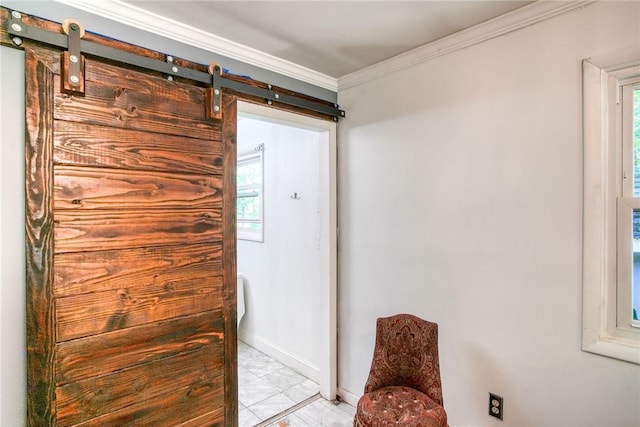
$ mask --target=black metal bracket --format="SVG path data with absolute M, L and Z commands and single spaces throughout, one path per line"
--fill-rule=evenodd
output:
M 78 36 L 70 34 L 57 33 L 25 24 L 22 20 L 22 13 L 15 11 L 11 11 L 7 23 L 7 31 L 12 37 L 13 43 L 17 46 L 22 45 L 22 39 L 28 39 L 33 40 L 68 50 L 69 74 L 62 80 L 70 85 L 67 90 L 73 93 L 84 93 L 84 59 L 80 53 L 110 60 L 161 73 L 171 80 L 175 77 L 179 77 L 206 84 L 210 87 L 211 99 L 206 101 L 212 112 L 206 114 L 212 118 L 221 118 L 222 110 L 221 99 L 221 90 L 228 89 L 251 96 L 262 98 L 269 105 L 279 103 L 331 116 L 334 121 L 346 117 L 345 111 L 340 109 L 338 105 L 321 102 L 276 92 L 271 85 L 267 85 L 267 89 L 262 88 L 227 78 L 220 67 L 218 72 L 210 73 L 203 72 L 189 68 L 179 66 L 173 63 L 173 58 L 167 55 L 165 61 L 150 58 L 103 45 L 83 39 L 80 33 L 83 29 L 79 25 Z M 74 82 L 73 76 L 80 78 L 82 71 L 82 90 L 77 86 L 69 84 Z M 77 64 L 72 61 L 72 54 L 80 60 Z M 80 67 L 76 70 L 75 63 Z M 73 73 L 75 69 L 79 74 Z
M 268 105 L 272 105 L 275 103 L 280 103 L 305 109 L 311 110 L 332 116 L 333 120 L 337 122 L 339 118 L 345 118 L 346 114 L 344 110 L 339 109 L 338 104 L 327 105 L 315 103 L 306 99 L 293 96 L 277 92 L 273 89 L 272 85 L 268 84 L 266 89 L 252 86 L 233 80 L 225 79 L 223 74 L 222 78 L 223 82 L 221 87 L 263 98 Z
M 84 30 L 80 23 L 72 20 L 66 20 L 62 25 L 63 30 L 67 37 L 68 51 L 62 52 L 61 63 L 61 92 L 71 94 L 84 95 L 85 89 L 85 58 L 81 53 L 80 40 L 84 35 Z
M 211 76 L 211 87 L 207 89 L 207 97 L 206 101 L 207 105 L 207 117 L 214 119 L 222 119 L 222 106 L 221 85 L 222 69 L 220 65 L 212 63 L 209 67 L 209 73 Z

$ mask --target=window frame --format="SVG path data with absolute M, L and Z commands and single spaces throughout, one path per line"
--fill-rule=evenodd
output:
M 264 164 L 263 145 L 261 144 L 253 151 L 237 155 L 237 171 L 244 165 L 255 163 L 259 164 L 260 168 L 260 185 L 236 185 L 236 197 L 240 199 L 240 193 L 244 190 L 252 189 L 258 191 L 259 217 L 257 220 L 247 219 L 241 219 L 238 214 L 236 219 L 237 225 L 237 239 L 259 242 L 264 242 Z M 239 226 L 242 224 L 259 224 L 259 230 L 244 229 Z
M 618 124 L 621 133 L 620 138 L 622 149 L 622 171 L 619 175 L 622 180 L 622 194 L 618 201 L 618 252 L 626 255 L 622 257 L 618 256 L 618 290 L 617 295 L 618 301 L 617 310 L 618 328 L 622 331 L 633 334 L 640 328 L 640 321 L 628 320 L 633 319 L 632 312 L 632 306 L 633 298 L 628 302 L 624 296 L 633 293 L 633 268 L 634 262 L 633 247 L 634 243 L 632 234 L 633 226 L 633 211 L 640 211 L 640 196 L 634 196 L 635 184 L 634 180 L 635 174 L 633 159 L 634 144 L 633 137 L 633 108 L 634 90 L 640 90 L 640 70 L 638 75 L 619 81 L 619 114 L 622 122 Z
M 586 60 L 583 63 L 583 134 L 584 141 L 583 258 L 583 316 L 582 349 L 585 351 L 640 364 L 640 329 L 621 321 L 627 310 L 622 309 L 625 304 L 631 304 L 630 280 L 629 273 L 633 260 L 632 243 L 632 224 L 631 215 L 634 209 L 640 209 L 640 198 L 628 197 L 629 180 L 633 180 L 633 172 L 625 172 L 629 166 L 628 157 L 623 157 L 624 149 L 621 87 L 630 79 L 640 75 L 640 62 L 609 68 L 601 68 Z M 624 297 L 623 289 L 629 290 Z

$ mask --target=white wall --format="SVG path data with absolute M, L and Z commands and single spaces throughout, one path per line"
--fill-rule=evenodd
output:
M 246 313 L 240 325 L 240 338 L 318 381 L 320 357 L 320 295 L 319 229 L 320 132 L 250 119 L 243 119 L 238 121 L 238 154 L 250 151 L 258 144 L 264 143 L 264 211 L 264 242 L 238 240 L 237 271 L 245 277 L 245 291 Z M 298 194 L 299 200 L 290 198 L 294 193 Z
M 25 294 L 24 179 L 24 78 L 24 52 L 0 46 L 0 298 L 0 426 L 18 427 L 24 425 L 26 410 L 26 342 Z
M 451 426 L 640 426 L 640 366 L 581 352 L 582 186 L 581 59 L 636 47 L 640 39 L 640 2 L 604 3 L 596 4 L 339 92 L 339 104 L 349 113 L 339 126 L 339 309 L 339 383 L 346 397 L 360 397 L 367 377 L 373 349 L 376 317 L 407 311 L 440 324 L 440 357 L 445 405 Z M 489 391 L 506 398 L 503 424 L 487 415 Z

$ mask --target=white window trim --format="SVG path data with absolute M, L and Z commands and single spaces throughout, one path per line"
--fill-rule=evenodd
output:
M 634 160 L 633 156 L 634 148 L 633 131 L 634 123 L 634 90 L 640 90 L 640 69 L 634 77 L 619 81 L 620 88 L 619 95 L 621 100 L 620 115 L 622 122 L 619 128 L 622 133 L 621 140 L 623 149 L 622 168 L 627 179 L 623 179 L 622 190 L 622 196 L 618 201 L 618 224 L 623 223 L 622 227 L 618 226 L 618 251 L 624 251 L 629 256 L 619 257 L 618 282 L 618 319 L 633 319 L 633 304 L 628 304 L 625 296 L 633 293 L 633 278 L 634 254 L 638 248 L 633 247 L 639 243 L 633 239 L 633 233 L 625 232 L 633 229 L 633 211 L 640 211 L 640 197 L 634 195 L 635 191 Z M 623 324 L 618 320 L 618 327 L 632 335 L 639 333 L 640 321 L 632 320 Z
M 261 183 L 259 191 L 260 216 L 258 222 L 261 226 L 259 230 L 248 230 L 237 227 L 237 239 L 260 242 L 264 242 L 264 164 L 263 145 L 261 143 L 254 152 L 249 152 L 238 155 L 237 160 L 237 165 L 258 158 L 261 166 Z M 237 217 L 237 223 L 246 222 L 254 222 L 252 221 L 242 221 Z M 237 189 L 241 189 L 239 185 Z
M 585 60 L 583 64 L 583 100 L 584 178 L 583 267 L 583 319 L 582 350 L 634 363 L 640 364 L 640 330 L 617 327 L 618 303 L 617 222 L 617 215 L 623 210 L 618 208 L 618 195 L 622 194 L 622 181 L 617 177 L 622 164 L 618 152 L 621 137 L 618 101 L 619 81 L 640 74 L 640 64 L 630 64 L 623 67 L 603 69 Z

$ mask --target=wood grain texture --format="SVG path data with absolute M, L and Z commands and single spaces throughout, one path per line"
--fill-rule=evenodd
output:
M 224 425 L 224 408 L 219 408 L 218 410 L 212 411 L 201 416 L 180 424 L 176 427 L 199 427 L 203 426 L 212 427 L 220 427 Z
M 195 384 L 185 388 L 175 389 L 168 393 L 151 400 L 141 401 L 115 412 L 107 414 L 76 425 L 80 427 L 130 427 L 163 426 L 172 427 L 192 421 L 189 425 L 200 427 L 222 425 L 224 418 L 224 408 L 221 377 L 219 381 L 207 383 Z M 206 414 L 207 417 L 202 416 L 202 422 L 195 423 L 194 419 Z
M 55 99 L 54 119 L 72 121 L 149 132 L 194 137 L 208 140 L 215 139 L 217 132 L 214 124 L 205 119 L 204 90 L 199 88 L 202 98 L 198 103 L 182 100 L 177 95 L 181 91 L 176 88 L 167 88 L 161 99 L 156 95 L 137 90 L 97 82 L 87 81 L 84 96 L 80 97 L 58 93 Z M 148 76 L 140 73 L 141 77 L 139 83 L 141 87 L 155 80 L 163 80 L 154 76 Z M 55 77 L 58 85 L 59 76 Z
M 108 209 L 116 206 L 120 209 L 150 209 L 183 208 L 191 209 L 202 208 L 213 208 L 220 209 L 222 205 L 222 180 L 217 177 L 169 173 L 110 170 L 79 167 L 57 166 L 55 170 L 54 181 L 55 200 L 54 209 Z
M 207 273 L 190 277 L 185 277 L 178 273 L 168 277 L 166 282 L 148 285 L 143 283 L 135 287 L 84 294 L 56 299 L 57 316 L 56 321 L 58 342 L 96 334 L 109 332 L 134 326 L 222 308 L 222 277 L 211 277 Z
M 214 140 L 205 140 L 189 137 L 160 134 L 153 134 L 125 129 L 120 129 L 116 132 L 110 127 L 73 122 L 57 121 L 54 139 L 54 163 L 62 165 L 70 165 L 114 168 L 143 171 L 177 172 L 216 175 L 222 174 L 222 149 L 219 132 L 216 132 Z
M 151 324 L 143 325 L 99 335 L 82 338 L 57 344 L 58 357 L 56 363 L 56 385 L 62 385 L 94 376 L 101 376 L 119 370 L 124 366 L 131 367 L 180 354 L 184 352 L 196 351 L 206 346 L 221 346 L 224 338 L 223 313 L 219 311 L 201 313 L 190 316 L 183 316 Z
M 84 97 L 60 94 L 60 50 L 26 42 L 31 63 L 28 67 L 27 152 L 28 332 L 28 424 L 37 427 L 75 425 L 98 426 L 177 426 L 238 425 L 235 270 L 235 98 L 227 96 L 223 121 L 205 121 L 204 89 L 187 82 L 168 82 L 158 76 L 88 58 Z M 53 24 L 28 17 L 24 19 L 52 29 Z M 6 8 L 0 11 L 6 22 Z M 109 40 L 91 35 L 109 44 Z
M 169 81 L 165 78 L 150 75 L 142 70 L 137 70 L 125 68 L 121 66 L 94 59 L 88 59 L 86 62 L 86 80 L 120 88 L 121 90 L 132 91 L 147 94 L 165 101 L 169 99 L 181 102 L 185 102 L 191 105 L 203 105 L 203 89 L 188 82 L 184 83 L 179 81 Z
M 55 255 L 55 296 L 61 297 L 94 292 L 100 292 L 132 287 L 142 284 L 167 283 L 177 275 L 188 278 L 203 275 L 213 276 L 222 269 L 222 243 L 197 244 L 104 251 L 68 253 Z
M 38 54 L 29 49 L 29 42 L 25 48 L 26 94 L 25 180 L 26 196 L 26 328 L 27 360 L 27 425 L 32 426 L 47 426 L 53 424 L 56 416 L 54 382 L 55 338 L 55 301 L 53 297 L 53 222 L 52 199 L 53 174 L 51 158 L 53 142 L 53 90 L 54 80 L 52 72 Z
M 222 237 L 221 210 L 212 208 L 205 210 L 164 210 L 159 212 L 153 211 L 64 211 L 57 213 L 54 228 L 56 244 L 55 249 L 56 253 L 119 249 L 188 243 L 219 242 Z
M 202 388 L 222 388 L 223 376 L 224 347 L 220 346 L 206 346 L 198 350 L 184 353 L 102 376 L 93 377 L 77 382 L 72 382 L 56 389 L 59 427 L 69 426 L 120 410 L 141 401 L 150 401 L 168 394 L 177 389 Z M 193 417 L 193 413 L 188 416 Z
M 222 140 L 224 151 L 223 199 L 224 204 L 223 213 L 223 254 L 224 288 L 225 347 L 226 358 L 225 369 L 225 425 L 229 427 L 238 427 L 238 398 L 237 343 L 237 288 L 236 279 L 237 275 L 236 266 L 236 174 L 237 152 L 236 130 L 237 122 L 237 102 L 234 96 L 223 95 L 223 111 Z

